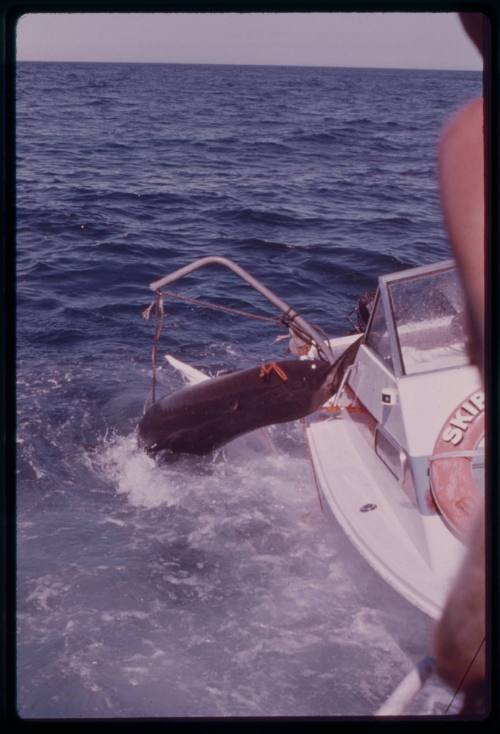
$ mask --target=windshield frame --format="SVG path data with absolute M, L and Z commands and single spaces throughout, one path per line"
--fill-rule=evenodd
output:
M 399 344 L 395 330 L 395 323 L 392 312 L 386 285 L 381 283 L 379 278 L 379 285 L 373 302 L 373 306 L 363 339 L 363 343 L 365 346 L 384 367 L 384 368 L 398 377 L 403 375 L 401 354 L 399 350 Z M 380 302 L 387 328 L 389 343 L 389 349 L 392 361 L 392 365 L 387 364 L 375 350 L 367 343 L 367 339 L 371 332 L 374 318 Z
M 451 259 L 432 265 L 409 269 L 388 275 L 379 277 L 379 288 L 386 319 L 391 347 L 395 377 L 409 376 L 459 368 L 466 365 L 457 365 L 441 367 L 430 364 L 428 369 L 422 369 L 417 372 L 407 372 L 402 352 L 395 310 L 391 294 L 391 285 L 401 281 L 411 281 L 423 279 L 427 275 L 432 275 L 437 273 L 456 270 L 456 264 L 454 260 Z M 371 324 L 371 318 L 367 328 L 367 334 Z

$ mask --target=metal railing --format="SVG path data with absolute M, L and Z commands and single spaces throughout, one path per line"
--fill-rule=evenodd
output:
M 319 356 L 330 363 L 335 361 L 329 344 L 315 328 L 296 312 L 293 308 L 260 282 L 243 268 L 227 258 L 218 256 L 209 256 L 197 260 L 168 274 L 161 278 L 150 283 L 150 287 L 154 292 L 158 291 L 164 286 L 174 282 L 197 269 L 209 265 L 221 265 L 227 267 L 244 280 L 281 311 L 280 320 L 299 336 L 305 334 L 309 337 Z

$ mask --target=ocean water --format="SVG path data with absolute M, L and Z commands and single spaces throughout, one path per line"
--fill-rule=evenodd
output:
M 236 260 L 313 323 L 335 336 L 350 330 L 349 315 L 361 293 L 375 288 L 377 275 L 450 257 L 441 217 L 437 188 L 436 146 L 445 121 L 461 104 L 482 91 L 480 73 L 327 68 L 161 65 L 20 63 L 17 84 L 17 394 L 18 712 L 25 718 L 98 717 L 354 716 L 372 714 L 416 662 L 429 652 L 431 621 L 404 601 L 373 573 L 347 540 L 328 509 L 320 507 L 300 423 L 271 427 L 274 449 L 264 448 L 250 437 L 238 439 L 217 457 L 185 458 L 161 467 L 136 448 L 135 429 L 150 391 L 152 324 L 140 316 L 151 300 L 149 282 L 203 255 L 222 255 Z M 163 357 L 168 352 L 208 372 L 254 366 L 264 359 L 286 359 L 286 343 L 273 326 L 168 300 L 159 352 L 158 393 L 168 393 L 184 383 Z M 228 271 L 214 267 L 195 273 L 175 287 L 176 291 L 234 308 L 275 315 L 262 298 Z M 413 714 L 445 713 L 453 694 L 433 678 L 410 706 Z

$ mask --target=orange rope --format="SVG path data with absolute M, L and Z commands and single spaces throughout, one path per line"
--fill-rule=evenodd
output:
M 264 377 L 269 374 L 273 371 L 284 381 L 289 380 L 284 370 L 275 362 L 272 362 L 267 364 L 262 364 L 259 375 L 260 378 Z
M 341 410 L 345 410 L 351 413 L 360 413 L 365 412 L 363 408 L 354 404 L 350 404 L 344 407 L 337 405 L 333 406 L 333 405 L 322 406 L 320 409 L 321 411 L 333 414 L 339 413 Z

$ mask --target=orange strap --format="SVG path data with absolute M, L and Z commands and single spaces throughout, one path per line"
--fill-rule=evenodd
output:
M 260 378 L 264 377 L 273 371 L 284 381 L 289 380 L 284 370 L 275 362 L 273 362 L 266 364 L 262 364 L 259 375 Z
M 324 406 L 320 409 L 325 412 L 335 414 L 333 413 L 338 413 L 343 409 L 351 413 L 359 413 L 364 412 L 363 408 L 357 405 L 353 404 L 349 404 L 349 405 L 342 407 L 338 405 L 333 406 L 331 405 Z

